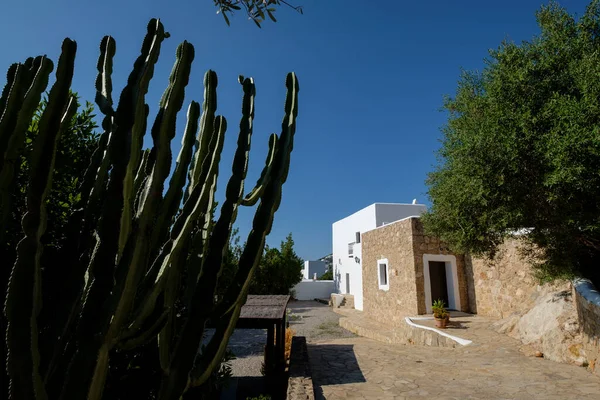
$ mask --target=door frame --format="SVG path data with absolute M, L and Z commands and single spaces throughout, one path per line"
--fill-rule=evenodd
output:
M 445 262 L 446 272 L 446 283 L 448 291 L 448 308 L 460 311 L 461 307 L 460 295 L 458 281 L 458 275 L 456 259 L 455 255 L 427 254 L 423 254 L 423 268 L 425 296 L 426 313 L 432 313 L 432 300 L 429 261 Z

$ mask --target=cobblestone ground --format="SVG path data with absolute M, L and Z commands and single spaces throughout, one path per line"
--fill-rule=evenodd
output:
M 319 341 L 308 345 L 309 354 L 317 399 L 417 399 L 421 398 L 440 399 L 600 399 L 600 379 L 580 367 L 556 363 L 548 360 L 526 357 L 520 353 L 515 341 L 499 339 L 496 345 L 468 346 L 455 349 L 423 346 L 391 345 L 360 337 Z
M 296 336 L 302 336 L 306 337 L 307 343 L 310 343 L 321 340 L 350 337 L 354 337 L 355 335 L 339 326 L 339 320 L 342 316 L 333 312 L 330 306 L 314 301 L 293 301 L 288 304 L 288 315 L 289 327 L 294 330 Z

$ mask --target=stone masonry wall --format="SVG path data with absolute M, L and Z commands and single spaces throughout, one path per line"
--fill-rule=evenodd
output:
M 417 296 L 415 282 L 415 269 L 413 252 L 412 219 L 406 219 L 363 233 L 362 238 L 362 256 L 364 313 L 375 320 L 380 322 L 398 326 L 404 323 L 404 316 L 413 315 L 417 313 Z M 377 260 L 388 258 L 389 277 L 389 291 L 380 290 L 378 284 Z
M 491 317 L 504 318 L 514 313 L 522 313 L 531 309 L 543 288 L 536 281 L 532 275 L 532 270 L 529 264 L 519 253 L 519 244 L 517 239 L 507 239 L 500 247 L 494 259 L 479 258 L 467 256 L 467 274 L 472 276 L 469 289 L 471 312 Z
M 305 337 L 301 336 L 294 336 L 292 340 L 289 367 L 289 376 L 286 400 L 314 400 L 314 389 L 312 379 L 312 375 Z
M 416 290 L 418 298 L 418 314 L 426 314 L 424 273 L 423 256 L 426 254 L 433 254 L 454 255 L 448 250 L 447 246 L 436 237 L 428 236 L 424 234 L 421 220 L 414 217 L 411 221 L 413 236 L 413 254 L 415 266 L 416 286 Z M 465 263 L 463 255 L 455 255 L 456 258 L 458 283 L 460 299 L 461 311 L 466 312 L 470 312 L 469 299 L 467 277 L 465 269 Z
M 377 321 L 394 325 L 404 324 L 404 317 L 409 315 L 426 314 L 423 262 L 423 254 L 450 254 L 445 245 L 435 238 L 424 235 L 422 226 L 419 218 L 409 218 L 376 229 L 363 234 L 362 241 L 362 259 L 364 310 L 365 314 Z M 461 311 L 469 312 L 468 286 L 463 256 L 456 256 L 460 299 L 461 303 Z M 389 291 L 380 290 L 378 284 L 377 260 L 388 259 L 389 277 Z

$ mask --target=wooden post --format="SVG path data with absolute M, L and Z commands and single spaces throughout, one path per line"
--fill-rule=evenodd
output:
M 267 330 L 267 342 L 265 348 L 265 355 L 264 359 L 265 369 L 265 374 L 270 375 L 272 371 L 274 358 L 275 354 L 274 348 L 275 330 L 275 324 L 270 324 Z
M 285 322 L 284 318 L 278 325 L 278 335 L 279 343 L 277 349 L 278 373 L 283 373 L 285 370 L 285 333 L 286 329 Z

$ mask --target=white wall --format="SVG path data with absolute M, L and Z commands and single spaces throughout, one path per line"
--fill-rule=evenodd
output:
M 349 259 L 348 252 L 348 243 L 355 243 L 355 232 L 364 232 L 376 228 L 375 205 L 373 204 L 341 220 L 334 223 L 332 227 L 333 255 L 332 263 L 337 293 L 346 293 L 346 274 L 350 274 L 350 294 L 354 295 L 354 300 L 355 308 L 359 310 L 363 310 L 362 272 L 360 260 L 362 259 L 361 244 L 355 244 L 353 257 Z
M 327 264 L 323 261 L 318 260 L 314 261 L 305 261 L 303 271 L 303 279 L 313 279 L 314 274 L 316 273 L 318 278 L 319 277 L 324 274 L 327 270 Z
M 427 210 L 425 205 L 417 204 L 375 203 L 333 224 L 332 228 L 333 256 L 332 264 L 337 293 L 346 293 L 346 273 L 350 276 L 350 294 L 354 295 L 355 309 L 363 310 L 362 265 L 362 243 L 354 244 L 353 258 L 348 257 L 348 244 L 355 242 L 356 232 L 363 233 L 374 229 L 385 224 L 397 221 L 412 216 L 418 216 Z
M 309 280 L 304 280 L 298 283 L 293 289 L 295 292 L 295 298 L 298 300 L 314 300 L 315 298 L 324 299 L 330 299 L 331 293 L 335 293 L 335 284 L 333 280 L 320 280 L 314 281 L 311 279 Z
M 409 217 L 414 216 L 419 216 L 427 210 L 426 206 L 421 204 L 405 204 L 383 203 L 376 203 L 376 223 L 377 227 Z

